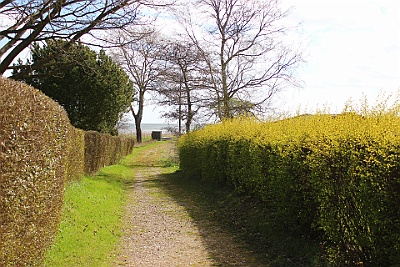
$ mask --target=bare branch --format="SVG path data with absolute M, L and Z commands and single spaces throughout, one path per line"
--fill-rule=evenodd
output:
M 134 84 L 134 103 L 131 107 L 131 111 L 134 118 L 136 127 L 137 141 L 141 143 L 141 125 L 145 104 L 145 96 L 149 90 L 154 90 L 157 86 L 160 74 L 164 70 L 160 65 L 159 59 L 164 51 L 163 46 L 159 41 L 157 33 L 153 28 L 143 28 L 139 30 L 114 31 L 108 38 L 112 40 L 113 44 L 118 44 L 117 48 L 112 50 L 111 51 L 112 56 L 122 67 L 128 73 Z
M 19 1 L 4 1 L 0 2 L 0 14 L 5 18 L 9 25 L 4 29 L 0 29 L 0 40 L 4 39 L 0 45 L 0 55 L 2 58 L 0 65 L 0 75 L 4 72 L 19 53 L 33 42 L 59 38 L 66 39 L 71 42 L 74 42 L 90 32 L 124 28 L 129 25 L 134 25 L 142 15 L 138 12 L 140 7 L 150 7 L 157 8 L 171 4 L 174 0 L 168 1 L 163 1 L 156 4 L 151 0 L 81 0 L 48 0 L 44 1 L 34 0 L 21 0 Z
M 291 85 L 296 84 L 292 71 L 302 60 L 301 53 L 283 44 L 282 37 L 291 30 L 281 22 L 288 15 L 288 11 L 283 11 L 279 8 L 277 0 L 196 0 L 196 4 L 203 12 L 202 21 L 196 24 L 195 20 L 181 15 L 180 20 L 188 36 L 196 46 L 203 54 L 207 60 L 209 68 L 208 74 L 213 82 L 213 90 L 216 101 L 215 106 L 220 119 L 233 116 L 235 113 L 231 105 L 250 107 L 256 109 L 281 90 L 285 83 Z M 236 102 L 244 101 L 241 105 Z

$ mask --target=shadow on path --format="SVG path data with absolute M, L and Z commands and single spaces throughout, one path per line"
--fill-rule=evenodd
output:
M 166 228 L 166 238 L 184 238 L 183 229 L 190 238 L 199 239 L 206 252 L 206 263 L 194 266 L 241 266 L 245 267 L 272 266 L 324 266 L 321 260 L 320 249 L 316 243 L 300 236 L 295 236 L 279 222 L 271 208 L 265 208 L 265 204 L 254 202 L 251 198 L 233 193 L 229 188 L 219 188 L 214 185 L 200 182 L 193 178 L 189 179 L 181 172 L 171 173 L 174 168 L 166 168 L 177 164 L 176 151 L 173 142 L 162 142 L 150 144 L 136 149 L 134 160 L 124 163 L 130 167 L 141 173 L 130 186 L 137 191 L 132 191 L 134 198 L 127 214 L 131 214 L 129 218 L 130 230 L 132 225 L 131 221 L 136 221 L 141 218 L 147 220 L 145 215 L 138 213 L 138 205 L 135 201 L 143 201 L 143 196 L 149 198 L 147 207 L 142 205 L 143 213 L 148 213 L 146 209 L 151 211 L 154 217 L 150 222 L 161 222 L 162 234 Z M 180 228 L 176 231 L 176 225 L 181 223 L 175 214 L 182 214 L 183 209 L 185 215 L 190 217 L 189 224 L 193 224 L 195 228 Z M 182 240 L 183 247 L 170 249 L 176 253 L 182 254 L 189 253 L 188 257 L 193 256 L 188 243 Z M 175 246 L 161 239 L 154 244 L 158 247 L 162 243 L 166 245 Z M 186 257 L 179 257 L 175 263 L 185 267 L 181 261 Z M 149 224 L 149 232 L 153 232 L 159 228 Z M 164 213 L 162 207 L 166 205 L 173 207 Z M 162 221 L 170 215 L 174 215 L 171 221 Z M 143 257 L 148 257 L 151 250 L 146 249 Z M 137 254 L 137 245 L 133 244 L 132 250 Z M 142 241 L 147 246 L 148 242 L 153 243 L 146 239 Z M 172 201 L 178 205 L 172 205 Z M 133 254 L 132 258 L 138 257 Z M 137 188 L 141 190 L 138 194 Z M 176 236 L 171 234 L 177 232 Z
M 179 204 L 185 208 L 194 221 L 212 258 L 221 266 L 323 266 L 318 247 L 316 243 L 301 237 L 292 236 L 289 231 L 281 228 L 273 218 L 273 212 L 260 208 L 260 203 L 255 203 L 241 196 L 236 195 L 226 188 L 219 188 L 214 185 L 202 183 L 191 179 L 186 179 L 180 171 L 172 174 L 164 174 L 150 181 L 155 185 L 159 186 Z

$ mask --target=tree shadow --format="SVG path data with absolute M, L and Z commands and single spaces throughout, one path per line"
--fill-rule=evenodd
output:
M 265 204 L 257 202 L 248 197 L 239 195 L 228 188 L 202 182 L 195 179 L 188 179 L 181 171 L 170 174 L 161 174 L 158 179 L 151 180 L 167 194 L 173 198 L 177 203 L 185 208 L 197 226 L 209 253 L 218 266 L 325 266 L 321 256 L 321 251 L 317 242 L 301 236 L 294 235 L 289 229 L 285 229 L 270 209 L 265 208 Z
M 89 177 L 93 178 L 91 179 L 103 180 L 107 182 L 108 183 L 117 183 L 121 184 L 125 187 L 129 187 L 133 185 L 135 182 L 132 175 L 134 170 L 131 166 L 119 165 L 111 165 L 105 167 L 100 170 L 95 174 Z

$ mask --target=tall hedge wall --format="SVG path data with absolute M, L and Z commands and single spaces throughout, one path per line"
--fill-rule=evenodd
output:
M 306 233 L 318 234 L 322 238 L 328 261 L 334 266 L 400 266 L 400 120 L 398 108 L 383 114 L 379 112 L 360 115 L 353 113 L 347 113 L 335 116 L 328 115 L 305 116 L 273 122 L 261 123 L 246 119 L 227 121 L 221 124 L 210 126 L 182 137 L 179 142 L 179 150 L 181 169 L 187 173 L 189 177 L 233 185 L 237 190 L 258 198 L 274 208 L 287 228 Z
M 85 145 L 85 173 L 89 174 L 93 174 L 101 168 L 105 166 L 114 164 L 118 162 L 122 157 L 130 153 L 134 146 L 134 139 L 130 138 L 120 137 L 116 137 L 106 134 L 101 134 L 97 132 L 93 131 L 86 131 L 84 135 Z
M 71 128 L 68 143 L 69 141 L 68 149 L 66 177 L 67 182 L 79 180 L 82 176 L 86 174 L 85 171 L 85 131 L 75 128 L 71 126 Z
M 133 138 L 114 137 L 91 132 L 85 132 L 71 126 L 66 113 L 61 106 L 37 90 L 22 83 L 6 79 L 0 77 L 0 266 L 34 266 L 40 263 L 45 252 L 59 226 L 60 217 L 63 201 L 64 186 L 67 182 L 78 179 L 84 175 L 94 173 L 104 166 L 116 163 L 124 156 L 131 153 L 134 143 Z
M 0 78 L 0 266 L 28 266 L 36 264 L 51 241 L 60 221 L 60 213 L 63 202 L 64 178 L 66 170 L 66 164 L 70 126 L 66 112 L 60 106 L 37 90 L 17 82 Z

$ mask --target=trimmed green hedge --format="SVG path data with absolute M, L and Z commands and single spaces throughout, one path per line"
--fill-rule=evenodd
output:
M 333 266 L 395 266 L 400 264 L 400 167 L 400 119 L 398 109 L 394 109 L 386 113 L 374 112 L 361 116 L 354 113 L 347 113 L 335 116 L 329 115 L 304 116 L 273 122 L 261 123 L 248 119 L 238 119 L 211 126 L 184 136 L 178 141 L 181 169 L 191 177 L 231 185 L 237 190 L 258 199 L 275 211 L 283 226 L 292 231 L 319 237 L 326 251 L 327 259 Z
M 64 178 L 66 170 L 69 131 L 71 127 L 66 113 L 61 106 L 37 90 L 18 82 L 0 78 L 0 217 L 0 266 L 27 266 L 34 265 L 38 262 L 49 245 L 58 227 L 60 219 L 60 213 L 63 203 Z
M 97 132 L 93 131 L 86 131 L 84 136 L 85 140 L 85 173 L 92 174 L 98 171 L 102 167 L 110 165 L 115 164 L 124 156 L 130 153 L 134 146 L 134 139 L 125 137 L 118 137 L 112 136 L 108 134 L 101 134 Z
M 66 176 L 67 182 L 75 181 L 80 179 L 86 173 L 84 168 L 85 164 L 85 131 L 72 127 L 71 126 L 70 134 L 68 150 L 67 174 Z
M 55 233 L 59 227 L 60 215 L 63 203 L 64 186 L 67 182 L 79 179 L 85 174 L 94 173 L 104 166 L 116 163 L 124 156 L 131 153 L 134 143 L 133 139 L 82 131 L 71 126 L 66 113 L 62 107 L 39 91 L 22 83 L 0 77 L 0 266 L 34 266 L 40 263 L 44 253 L 51 243 Z

